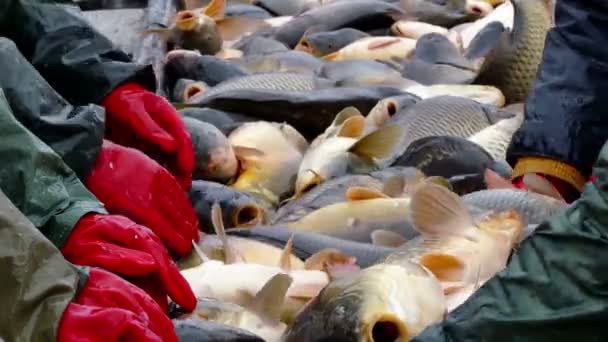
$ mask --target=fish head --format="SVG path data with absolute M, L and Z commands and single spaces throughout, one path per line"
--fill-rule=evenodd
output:
M 299 198 L 303 194 L 308 191 L 325 181 L 321 175 L 312 169 L 308 169 L 303 172 L 298 174 L 296 181 L 295 188 L 295 198 Z
M 237 174 L 239 166 L 238 160 L 230 144 L 225 144 L 227 145 L 217 147 L 209 152 L 209 157 L 207 165 L 207 173 L 214 178 L 221 179 L 232 179 Z
M 397 113 L 399 106 L 398 102 L 393 98 L 388 98 L 379 102 L 369 113 L 366 118 L 366 126 L 370 124 L 375 127 L 380 127 L 384 125 L 391 117 Z
M 401 5 L 406 13 L 412 13 L 416 20 L 440 26 L 451 27 L 459 24 L 476 20 L 488 14 L 492 9 L 491 5 L 482 1 L 460 0 L 401 0 Z

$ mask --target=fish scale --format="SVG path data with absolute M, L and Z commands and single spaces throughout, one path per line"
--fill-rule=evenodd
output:
M 492 109 L 492 107 L 482 105 L 472 100 L 459 97 L 441 96 L 422 101 L 395 115 L 391 121 L 397 123 L 406 128 L 407 135 L 403 147 L 404 149 L 417 139 L 432 136 L 450 136 L 466 138 L 484 129 L 492 124 L 488 115 L 487 109 Z
M 208 90 L 204 95 L 207 98 L 229 91 L 234 90 L 252 89 L 261 90 L 292 91 L 308 91 L 316 89 L 318 86 L 317 78 L 309 75 L 305 75 L 289 73 L 269 73 L 265 74 L 259 74 L 247 76 L 229 80 L 218 85 Z

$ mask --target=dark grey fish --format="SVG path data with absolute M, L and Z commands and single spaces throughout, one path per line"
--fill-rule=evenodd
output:
M 274 37 L 278 40 L 286 44 L 289 48 L 294 48 L 307 30 L 311 27 L 320 25 L 324 25 L 327 30 L 335 30 L 348 27 L 365 31 L 380 28 L 385 28 L 390 26 L 399 17 L 405 13 L 397 6 L 388 3 L 372 0 L 351 0 L 334 2 L 308 11 L 294 18 L 277 29 Z
M 222 209 L 224 223 L 226 228 L 235 227 L 254 226 L 263 222 L 264 216 L 264 210 L 260 207 L 252 196 L 227 186 L 218 183 L 203 181 L 193 181 L 189 196 L 202 228 L 208 231 L 213 231 L 213 227 L 211 221 L 211 208 L 214 203 L 218 202 Z
M 407 14 L 409 18 L 415 20 L 449 28 L 462 23 L 475 21 L 480 18 L 485 14 L 481 8 L 476 6 L 468 6 L 467 0 L 400 0 L 401 6 Z
M 406 138 L 403 146 L 404 150 L 413 142 L 424 137 L 435 136 L 450 136 L 467 138 L 501 120 L 511 118 L 514 114 L 504 111 L 497 107 L 491 105 L 483 104 L 467 98 L 452 96 L 438 96 L 423 100 L 394 115 L 388 123 L 396 123 L 406 128 Z
M 490 212 L 498 212 L 515 209 L 520 213 L 528 225 L 535 224 L 539 224 L 551 217 L 559 213 L 567 208 L 567 204 L 546 196 L 531 192 L 512 189 L 494 189 L 480 191 L 465 195 L 463 199 L 470 211 L 474 214 L 484 214 Z
M 197 119 L 197 120 L 209 123 L 216 127 L 226 135 L 226 131 L 232 130 L 232 129 L 237 123 L 228 113 L 221 111 L 208 108 L 187 108 L 177 111 L 183 117 L 187 117 Z
M 197 81 L 202 81 L 212 87 L 222 82 L 232 78 L 244 76 L 248 74 L 230 62 L 211 56 L 203 56 L 193 51 L 181 50 L 175 50 L 167 54 L 167 62 L 164 68 L 165 81 L 164 86 L 167 91 L 174 88 L 177 81 L 182 78 L 191 79 Z
M 242 86 L 229 86 L 232 90 L 224 89 L 220 92 L 211 89 L 197 102 L 197 106 L 233 111 L 260 118 L 264 120 L 288 123 L 294 127 L 308 139 L 312 139 L 322 133 L 332 122 L 336 114 L 345 108 L 351 106 L 356 107 L 361 113 L 367 113 L 383 98 L 405 94 L 400 89 L 385 87 L 332 88 L 304 91 L 295 91 L 279 90 L 287 87 L 276 84 L 272 78 L 267 78 L 268 83 L 262 86 L 271 89 L 255 88 L 245 82 Z M 307 82 L 298 83 L 300 88 L 313 87 L 314 83 L 310 77 Z M 289 80 L 289 75 L 283 74 L 283 77 Z M 304 75 L 298 75 L 302 81 Z M 253 76 L 262 76 L 262 74 Z
M 393 166 L 407 166 L 416 168 L 422 171 L 426 176 L 438 176 L 449 178 L 458 175 L 478 173 L 476 174 L 483 174 L 486 169 L 493 165 L 494 161 L 490 154 L 481 147 L 463 138 L 447 136 L 432 136 L 419 139 L 411 143 L 406 150 L 393 164 Z
M 258 6 L 243 4 L 227 3 L 225 10 L 225 17 L 234 17 L 243 16 L 260 19 L 265 19 L 274 17 L 269 12 Z
M 233 45 L 233 48 L 242 51 L 244 56 L 255 55 L 264 55 L 279 52 L 291 51 L 284 44 L 273 39 L 255 35 L 251 35 L 243 38 Z
M 300 13 L 307 8 L 308 3 L 312 2 L 314 0 L 253 0 L 252 4 L 264 9 L 276 16 L 285 16 L 296 15 Z
M 217 128 L 214 125 L 188 117 L 182 119 L 191 137 L 195 155 L 195 168 L 192 174 L 193 179 L 199 179 L 221 181 L 227 182 L 236 176 L 239 164 L 237 158 L 227 137 Z
M 369 60 L 349 60 L 347 61 L 326 62 L 323 66 L 316 70 L 316 76 L 327 78 L 335 81 L 338 86 L 347 87 L 354 86 L 392 86 L 401 87 L 408 82 L 402 76 L 399 72 L 385 63 Z
M 246 330 L 214 322 L 194 319 L 190 319 L 186 320 L 173 320 L 176 334 L 180 342 L 204 342 L 208 341 L 225 342 L 265 342 L 262 338 Z
M 277 246 L 282 248 L 293 235 L 293 254 L 304 260 L 323 249 L 332 248 L 339 250 L 347 255 L 356 257 L 358 265 L 362 267 L 368 267 L 383 261 L 388 255 L 396 251 L 396 249 L 364 243 L 349 241 L 318 234 L 283 228 L 275 226 L 259 226 L 254 228 L 244 229 L 231 229 L 227 230 L 228 234 L 257 240 Z
M 278 52 L 269 54 L 245 56 L 238 59 L 232 59 L 231 61 L 249 73 L 271 73 L 273 72 L 288 73 L 313 74 L 315 70 L 322 66 L 323 62 L 307 53 L 300 51 L 286 51 L 284 52 Z
M 474 81 L 478 74 L 478 72 L 472 62 L 466 59 L 454 44 L 444 35 L 437 33 L 431 33 L 423 36 L 418 39 L 415 52 L 413 58 L 404 62 L 403 67 L 402 74 L 405 78 L 413 80 L 425 85 L 444 84 L 468 84 Z
M 314 56 L 321 57 L 337 51 L 355 41 L 370 36 L 369 34 L 352 28 L 344 28 L 338 30 L 326 32 L 316 32 L 304 35 L 304 36 L 295 48 L 297 50 L 304 51 Z

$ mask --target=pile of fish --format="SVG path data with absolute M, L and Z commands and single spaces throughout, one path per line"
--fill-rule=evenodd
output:
M 183 313 L 176 306 L 172 313 L 180 340 L 250 341 L 406 341 L 441 320 L 506 265 L 512 251 L 541 222 L 567 207 L 556 191 L 542 177 L 526 176 L 523 180 L 531 191 L 521 191 L 510 186 L 511 168 L 504 158 L 512 136 L 523 121 L 523 103 L 535 78 L 552 15 L 549 3 L 543 0 L 301 0 L 209 1 L 188 0 L 170 27 L 150 29 L 147 34 L 165 42 L 170 49 L 162 66 L 162 89 L 181 114 L 192 139 L 196 155 L 195 181 L 189 195 L 205 233 L 190 256 L 178 263 L 200 302 L 194 313 Z

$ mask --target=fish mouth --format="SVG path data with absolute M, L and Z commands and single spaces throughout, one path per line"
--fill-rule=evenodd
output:
M 473 2 L 467 1 L 466 7 L 465 12 L 466 10 L 466 13 L 474 15 L 480 17 L 484 17 L 490 13 L 494 8 L 492 5 L 486 2 L 481 2 L 477 1 Z
M 408 331 L 404 323 L 395 316 L 391 314 L 382 314 L 374 319 L 365 326 L 366 333 L 365 335 L 366 341 L 375 342 L 384 342 L 405 341 L 409 341 L 409 336 Z
M 185 10 L 177 13 L 176 17 L 175 24 L 177 28 L 183 31 L 190 31 L 195 29 L 197 24 L 198 18 L 195 12 L 190 10 Z
M 254 205 L 249 204 L 239 207 L 234 213 L 232 219 L 235 227 L 252 227 L 262 223 L 264 215 L 264 210 Z
M 186 87 L 183 93 L 183 96 L 184 102 L 187 102 L 194 97 L 201 94 L 205 92 L 205 88 L 202 85 L 194 83 L 195 84 L 191 84 Z
M 299 43 L 298 43 L 294 49 L 294 50 L 306 52 L 312 55 L 314 55 L 314 51 L 311 44 L 310 43 L 307 39 L 303 38 L 302 38 Z

